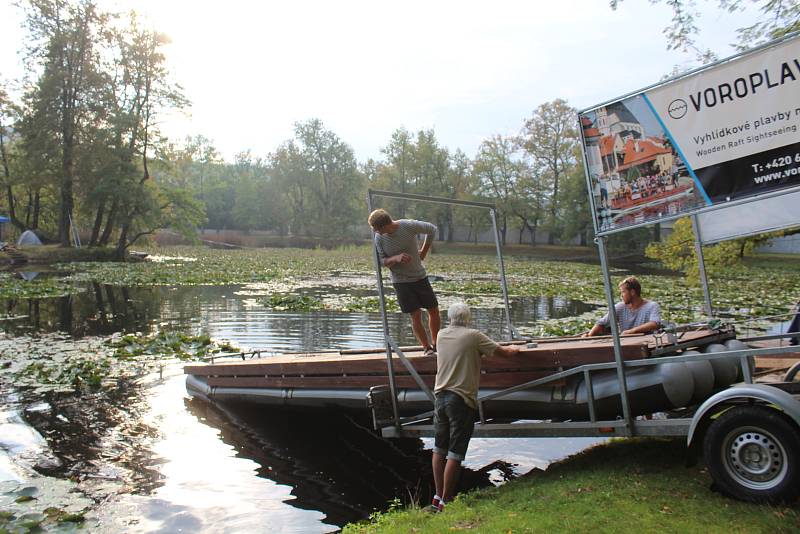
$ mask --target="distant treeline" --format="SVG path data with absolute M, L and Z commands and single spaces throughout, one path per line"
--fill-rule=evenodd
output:
M 166 227 L 191 235 L 199 228 L 270 230 L 283 235 L 328 237 L 364 235 L 366 187 L 452 198 L 484 200 L 497 203 L 502 238 L 515 231 L 520 242 L 534 242 L 547 235 L 547 242 L 585 240 L 591 225 L 583 170 L 579 153 L 575 111 L 562 100 L 541 104 L 521 125 L 517 136 L 489 136 L 472 156 L 441 146 L 433 130 L 410 132 L 400 127 L 387 140 L 379 160 L 357 161 L 351 147 L 316 119 L 295 123 L 294 136 L 263 157 L 241 152 L 232 163 L 223 160 L 209 140 L 199 135 L 178 143 L 165 138 L 157 127 L 164 114 L 190 105 L 165 68 L 165 35 L 140 27 L 135 14 L 104 13 L 90 0 L 30 0 L 22 3 L 28 31 L 22 49 L 28 69 L 24 78 L 0 87 L 0 151 L 2 187 L 0 214 L 7 214 L 18 231 L 33 229 L 44 239 L 69 245 L 79 229 L 86 246 L 114 246 L 121 253 L 140 238 Z M 490 225 L 487 215 L 477 210 L 387 200 L 384 205 L 397 217 L 410 216 L 428 219 L 440 226 L 440 239 L 474 239 Z

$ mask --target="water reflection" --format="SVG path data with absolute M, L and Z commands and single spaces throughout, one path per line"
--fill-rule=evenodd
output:
M 165 326 L 206 332 L 218 339 L 234 340 L 243 348 L 289 351 L 334 348 L 357 348 L 383 345 L 381 316 L 376 313 L 349 313 L 329 311 L 305 312 L 279 312 L 266 309 L 251 296 L 237 294 L 243 286 L 204 286 L 131 288 L 93 283 L 86 285 L 84 292 L 59 298 L 37 299 L 8 299 L 0 302 L 0 307 L 10 319 L 0 322 L 0 328 L 8 334 L 15 335 L 61 331 L 76 337 L 150 331 Z M 590 310 L 593 306 L 559 297 L 521 297 L 513 300 L 511 306 L 512 323 L 518 327 L 532 327 L 542 319 L 575 316 Z M 504 311 L 500 308 L 476 308 L 474 315 L 476 327 L 496 337 L 502 334 L 505 324 Z M 390 334 L 401 344 L 415 344 L 408 316 L 393 312 L 389 317 Z M 315 289 L 321 292 L 353 295 L 354 291 L 337 287 Z
M 363 519 L 376 509 L 382 510 L 397 496 L 405 502 L 430 500 L 430 454 L 419 440 L 387 441 L 338 414 L 289 412 L 242 407 L 212 406 L 183 396 L 183 377 L 178 374 L 154 385 L 147 394 L 148 409 L 137 424 L 159 430 L 136 464 L 128 463 L 128 468 L 142 472 L 131 484 L 132 493 L 116 495 L 92 515 L 92 530 L 102 532 L 136 531 L 159 532 L 260 532 L 266 529 L 277 532 L 330 532 L 349 522 Z M 466 469 L 462 478 L 461 490 L 491 485 L 489 470 Z M 510 467 L 499 462 L 491 468 L 510 471 Z
M 134 386 L 107 396 L 46 394 L 25 400 L 30 404 L 45 401 L 52 409 L 26 413 L 26 422 L 47 436 L 54 454 L 65 462 L 36 466 L 41 473 L 72 478 L 113 473 L 131 493 L 119 493 L 94 511 L 93 531 L 213 532 L 234 531 L 325 532 L 366 516 L 374 509 L 385 509 L 391 499 L 427 501 L 430 497 L 430 440 L 386 441 L 337 414 L 311 416 L 249 408 L 222 409 L 186 398 L 182 374 L 143 389 Z M 225 339 L 241 347 L 279 351 L 380 346 L 384 342 L 380 314 L 327 312 L 300 313 L 268 311 L 251 296 L 237 294 L 243 286 L 206 286 L 135 288 L 89 284 L 81 294 L 55 299 L 15 299 L 0 302 L 7 316 L 0 326 L 10 336 L 61 331 L 76 337 L 150 331 L 171 326 L 205 332 L 217 339 Z M 520 474 L 588 445 L 580 440 L 474 440 L 462 480 L 462 489 L 486 486 Z M 553 297 L 527 297 L 513 301 L 512 320 L 516 326 L 531 326 L 539 319 L 577 315 L 591 308 L 584 304 Z M 503 309 L 475 309 L 476 326 L 497 338 L 504 327 Z M 408 317 L 396 312 L 388 317 L 391 334 L 402 344 L 414 344 Z M 321 287 L 320 291 L 352 294 L 352 290 Z

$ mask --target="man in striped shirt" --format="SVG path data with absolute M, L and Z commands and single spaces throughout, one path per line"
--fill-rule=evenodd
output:
M 374 242 L 381 264 L 389 268 L 401 311 L 410 314 L 414 333 L 427 355 L 434 355 L 436 351 L 435 345 L 441 322 L 437 299 L 428 280 L 426 271 L 422 263 L 429 251 L 437 230 L 436 226 L 427 222 L 408 219 L 393 220 L 386 210 L 376 209 L 369 216 L 368 221 L 374 233 Z M 428 320 L 431 336 L 430 341 L 423 324 L 422 309 L 428 310 Z M 420 249 L 417 239 L 417 234 L 424 234 L 425 238 Z
M 635 277 L 631 276 L 621 282 L 619 286 L 622 302 L 615 304 L 615 312 L 618 321 L 620 335 L 643 333 L 650 333 L 659 328 L 661 324 L 660 307 L 655 301 L 643 299 L 641 295 L 641 284 Z M 609 326 L 609 314 L 605 314 L 585 336 L 591 336 L 602 335 Z

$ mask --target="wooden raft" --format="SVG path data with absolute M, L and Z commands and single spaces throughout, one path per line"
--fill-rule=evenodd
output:
M 299 353 L 242 361 L 232 361 L 210 364 L 192 364 L 184 366 L 185 374 L 205 377 L 210 387 L 360 389 L 388 383 L 386 354 L 384 348 L 322 353 Z M 525 348 L 513 357 L 486 357 L 482 363 L 481 388 L 506 388 L 581 365 L 614 361 L 613 340 L 609 337 L 593 338 L 563 338 L 539 339 L 537 348 Z M 621 340 L 622 356 L 624 360 L 647 358 L 657 345 L 654 337 L 650 335 L 625 336 Z M 428 386 L 433 387 L 436 371 L 436 357 L 423 355 L 418 346 L 403 352 Z M 397 386 L 401 388 L 418 388 L 416 383 L 400 360 L 395 355 L 393 364 Z M 716 334 L 710 331 L 685 332 L 680 341 L 697 341 L 698 345 L 707 344 Z

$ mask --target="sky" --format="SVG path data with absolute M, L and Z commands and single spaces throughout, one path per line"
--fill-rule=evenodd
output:
M 433 129 L 441 145 L 474 156 L 482 140 L 496 134 L 516 135 L 537 106 L 560 97 L 581 110 L 658 82 L 676 66 L 695 66 L 692 54 L 668 51 L 662 31 L 672 17 L 667 7 L 644 0 L 624 0 L 615 12 L 606 0 L 510 1 L 435 0 L 398 2 L 341 0 L 333 1 L 292 0 L 253 2 L 246 0 L 97 0 L 103 9 L 138 11 L 150 26 L 173 39 L 165 50 L 172 79 L 179 83 L 192 104 L 188 113 L 169 116 L 160 128 L 177 142 L 189 135 L 207 136 L 227 160 L 248 149 L 255 156 L 265 156 L 293 135 L 294 122 L 317 118 L 353 148 L 359 161 L 382 158 L 381 149 L 399 126 L 408 130 Z M 724 57 L 734 53 L 735 29 L 753 21 L 753 13 L 729 15 L 716 9 L 717 1 L 698 2 L 703 12 L 700 43 Z M 16 80 L 23 69 L 17 50 L 24 37 L 21 12 L 8 0 L 0 0 L 0 81 Z

